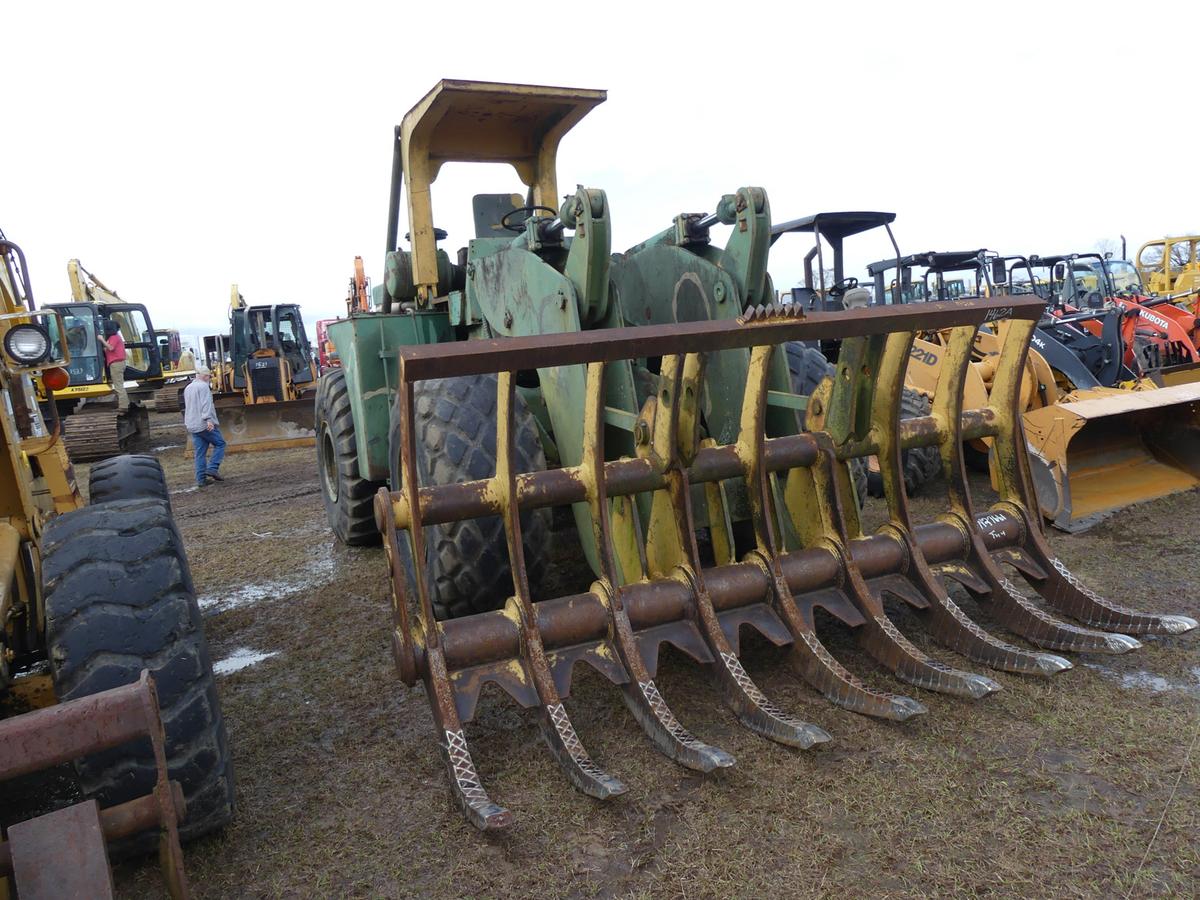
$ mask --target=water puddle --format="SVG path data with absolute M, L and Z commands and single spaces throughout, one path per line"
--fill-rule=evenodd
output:
M 327 545 L 320 556 L 309 560 L 287 577 L 229 587 L 198 597 L 198 606 L 207 615 L 252 605 L 264 600 L 280 598 L 299 591 L 319 586 L 333 580 L 335 573 L 335 563 L 332 545 Z
M 277 655 L 277 652 L 261 652 L 246 648 L 237 648 L 229 656 L 213 664 L 213 671 L 215 675 L 226 675 L 249 667 Z
M 1200 697 L 1200 666 L 1194 666 L 1189 670 L 1190 679 L 1179 682 L 1173 682 L 1161 675 L 1143 670 L 1132 672 L 1119 672 L 1102 665 L 1085 662 L 1085 666 L 1099 672 L 1106 677 L 1117 681 L 1122 689 L 1131 690 L 1141 690 L 1156 694 L 1177 691 L 1192 696 Z
M 151 452 L 157 453 L 169 450 L 183 447 L 185 445 L 178 443 L 172 444 L 158 446 L 151 448 Z

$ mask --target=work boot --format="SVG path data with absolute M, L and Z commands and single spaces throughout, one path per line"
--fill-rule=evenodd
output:
M 215 472 L 208 472 L 206 476 L 210 480 L 218 482 L 223 482 L 225 479 L 219 473 Z

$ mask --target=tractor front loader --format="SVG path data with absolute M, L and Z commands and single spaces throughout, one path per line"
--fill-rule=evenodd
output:
M 233 773 L 199 608 L 161 467 L 152 456 L 117 456 L 90 467 L 89 504 L 81 496 L 64 445 L 55 392 L 67 386 L 72 364 L 68 308 L 35 308 L 22 252 L 0 236 L 0 505 L 0 781 L 74 761 L 78 784 L 73 799 L 42 789 L 34 810 L 7 800 L 0 809 L 0 895 L 7 896 L 5 877 L 13 873 L 21 896 L 103 896 L 107 879 L 105 840 L 118 841 L 123 852 L 160 848 L 172 896 L 186 896 L 178 843 L 225 825 L 233 810 Z M 49 394 L 44 418 L 36 398 L 35 381 Z M 45 809 L 56 800 L 80 801 L 50 813 Z
M 605 97 L 599 91 L 442 81 L 408 114 L 397 130 L 386 283 L 376 288 L 374 308 L 328 326 L 343 366 L 323 375 L 317 401 L 317 453 L 330 525 L 343 541 L 384 540 L 393 598 L 392 649 L 402 680 L 425 685 L 455 799 L 475 826 L 499 829 L 513 818 L 482 787 L 464 730 L 489 682 L 535 713 L 543 736 L 570 783 L 591 796 L 607 799 L 627 789 L 588 755 L 564 707 L 576 664 L 585 662 L 613 683 L 655 746 L 681 765 L 704 773 L 735 764 L 732 755 L 692 734 L 673 714 L 655 681 L 662 644 L 670 644 L 704 668 L 739 722 L 766 738 L 801 749 L 830 740 L 824 728 L 795 718 L 765 697 L 738 660 L 745 627 L 786 650 L 797 673 L 836 704 L 899 722 L 926 711 L 917 699 L 871 690 L 832 656 L 816 634 L 818 606 L 857 634 L 866 653 L 888 672 L 919 688 L 978 699 L 1000 689 L 995 679 L 936 662 L 904 637 L 887 615 L 887 596 L 912 606 L 938 639 L 974 661 L 1008 671 L 1048 677 L 1072 667 L 1056 650 L 1124 652 L 1139 646 L 1127 633 L 1180 633 L 1196 622 L 1115 607 L 1081 585 L 1044 541 L 1015 404 L 1029 333 L 1045 305 L 1036 297 L 819 312 L 777 305 L 765 263 L 772 225 L 765 191 L 746 187 L 722 199 L 714 213 L 679 215 L 665 231 L 622 254 L 609 255 L 610 214 L 603 191 L 580 187 L 555 210 L 555 151 L 565 131 Z M 475 196 L 476 236 L 454 261 L 437 247 L 429 188 L 446 161 L 509 162 L 530 192 Z M 542 584 L 551 509 L 571 508 L 592 581 L 579 592 L 553 597 Z M 904 372 L 916 333 L 948 332 L 949 362 L 929 413 L 900 422 Z M 934 447 L 948 484 L 948 513 L 917 524 L 908 509 L 901 453 Z M 978 328 L 1001 316 L 1012 319 L 986 406 L 963 411 L 962 386 Z M 963 437 L 993 439 L 1004 475 L 1000 502 L 984 512 L 973 508 L 960 458 Z M 850 466 L 876 456 L 889 520 L 875 535 L 864 535 Z M 946 593 L 946 578 L 993 605 L 1001 622 L 1040 649 L 1023 649 L 980 630 Z M 832 371 L 823 357 L 811 384 L 799 384 L 787 362 L 794 349 L 832 341 L 841 347 Z M 412 251 L 396 250 L 401 182 L 407 193 Z M 717 222 L 733 225 L 725 248 L 714 248 L 707 233 Z M 1019 574 L 1045 601 L 1036 603 L 1010 580 Z

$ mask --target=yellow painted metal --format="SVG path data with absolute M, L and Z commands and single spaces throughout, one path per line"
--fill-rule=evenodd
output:
M 1170 294 L 1200 290 L 1200 235 L 1168 237 L 1148 242 L 1139 249 L 1135 257 L 1135 264 L 1148 291 L 1158 294 Z
M 512 164 L 523 183 L 531 188 L 533 204 L 557 208 L 558 197 L 555 163 L 558 145 L 563 135 L 607 96 L 605 91 L 472 81 L 442 80 L 406 114 L 400 127 L 412 250 L 413 272 L 420 304 L 437 295 L 438 271 L 431 200 L 431 186 L 446 161 L 496 162 Z
M 1062 403 L 1025 412 L 1024 421 L 1033 461 L 1034 481 L 1044 515 L 1069 532 L 1082 529 L 1104 514 L 1128 505 L 1200 486 L 1200 383 L 1145 390 L 1125 390 L 1098 388 L 1069 395 Z

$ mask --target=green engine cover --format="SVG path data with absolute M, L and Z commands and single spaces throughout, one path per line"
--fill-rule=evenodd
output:
M 357 440 L 360 476 L 371 481 L 386 481 L 389 475 L 388 453 L 390 414 L 398 381 L 396 349 L 401 346 L 447 342 L 455 338 L 445 312 L 439 310 L 388 314 L 374 313 L 339 320 L 328 325 L 328 334 L 336 349 L 346 378 Z

